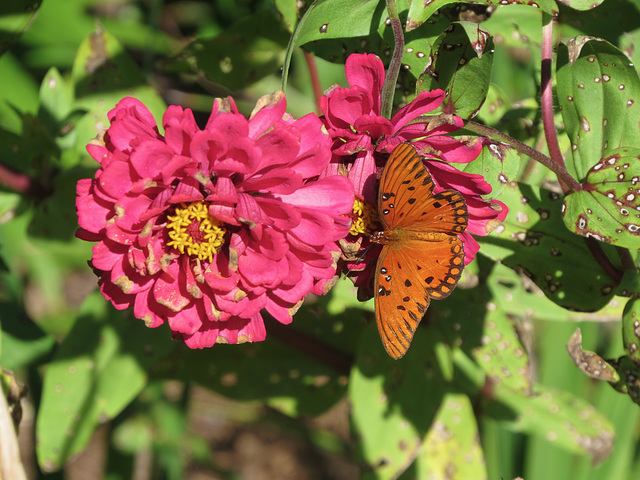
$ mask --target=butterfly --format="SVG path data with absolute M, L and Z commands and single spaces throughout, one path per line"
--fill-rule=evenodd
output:
M 458 283 L 464 266 L 464 245 L 458 236 L 465 231 L 468 221 L 468 210 L 462 194 L 454 190 L 448 190 L 433 194 L 434 182 L 414 147 L 407 143 L 402 143 L 394 149 L 381 174 L 378 197 L 378 213 L 383 229 L 371 235 L 371 241 L 382 245 L 374 276 L 375 315 L 382 342 L 389 355 L 398 360 L 407 352 L 417 327 L 429 306 L 431 299 L 439 299 L 447 297 Z

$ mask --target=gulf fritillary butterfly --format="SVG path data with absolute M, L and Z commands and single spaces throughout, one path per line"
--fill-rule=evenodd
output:
M 384 231 L 375 232 L 371 237 L 372 242 L 383 245 L 376 266 L 374 291 L 376 321 L 383 344 L 389 355 L 398 360 L 407 352 L 417 327 L 430 304 L 430 300 L 444 298 L 452 292 L 459 280 L 464 266 L 464 251 L 462 242 L 458 236 L 466 230 L 468 219 L 467 205 L 460 193 L 451 189 L 433 194 L 434 184 L 432 178 L 413 146 L 405 142 L 394 149 L 381 175 L 378 199 L 378 212 Z

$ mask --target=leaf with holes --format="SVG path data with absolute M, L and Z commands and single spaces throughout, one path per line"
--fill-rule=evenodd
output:
M 285 57 L 285 51 L 290 35 L 280 18 L 277 18 L 274 12 L 263 10 L 241 19 L 214 38 L 198 38 L 186 47 L 178 56 L 178 61 L 173 67 L 180 70 L 195 70 L 203 73 L 208 79 L 233 91 L 238 91 L 262 79 L 266 76 L 278 72 Z
M 76 125 L 77 138 L 89 139 L 95 137 L 103 131 L 108 124 L 107 114 L 123 97 L 132 96 L 142 101 L 158 119 L 167 107 L 156 91 L 147 85 L 144 76 L 134 60 L 130 57 L 116 38 L 100 28 L 85 39 L 80 45 L 73 64 L 72 77 L 76 99 L 75 108 L 84 109 L 89 112 Z M 86 154 L 86 146 L 84 142 L 76 142 L 76 150 L 94 169 L 95 163 Z
M 512 147 L 502 143 L 489 141 L 483 144 L 482 150 L 479 156 L 474 160 L 467 164 L 460 164 L 460 169 L 467 173 L 477 174 L 482 175 L 487 182 L 492 186 L 490 197 L 497 198 L 502 192 L 508 183 L 516 178 L 520 168 L 521 158 L 520 154 Z
M 613 296 L 617 282 L 608 275 L 594 258 L 583 238 L 570 232 L 563 223 L 561 197 L 556 193 L 524 184 L 510 184 L 504 190 L 500 198 L 509 208 L 509 214 L 505 221 L 487 237 L 478 237 L 485 255 L 499 261 L 522 274 L 539 287 L 549 299 L 563 307 L 579 311 L 595 311 L 606 305 Z M 615 264 L 617 256 L 614 247 L 603 244 L 603 250 Z
M 492 417 L 505 422 L 506 427 L 519 432 L 525 432 L 545 438 L 556 446 L 577 453 L 590 455 L 595 462 L 605 459 L 611 452 L 615 435 L 613 425 L 606 417 L 585 401 L 567 392 L 550 387 L 535 385 L 534 395 L 525 397 L 503 385 L 495 384 L 491 390 L 491 394 L 484 397 L 483 411 Z
M 467 3 L 460 0 L 430 0 L 432 1 L 417 2 L 415 1 L 411 2 L 411 7 L 407 21 L 407 30 L 410 31 L 417 28 L 434 15 L 436 11 L 447 5 L 458 3 Z M 475 4 L 492 6 L 523 5 L 539 8 L 544 12 L 550 14 L 557 14 L 558 10 L 556 2 L 552 0 L 480 0 L 473 3 Z
M 626 393 L 634 403 L 640 405 L 640 363 L 635 359 L 625 355 L 614 361 L 610 361 L 610 362 L 616 370 L 619 380 L 616 384 L 612 385 L 616 390 L 622 393 Z
M 475 116 L 486 99 L 490 84 L 494 52 L 493 41 L 488 32 L 482 30 L 478 24 L 470 22 L 456 22 L 437 40 L 437 51 L 432 53 L 434 61 L 419 78 L 417 86 L 418 91 L 431 90 L 440 88 L 446 91 L 446 98 L 438 110 L 446 114 L 454 114 L 466 119 Z
M 352 406 L 352 421 L 355 429 L 360 435 L 359 450 L 364 462 L 372 469 L 376 478 L 396 478 L 407 469 L 421 451 L 423 440 L 447 391 L 447 386 L 434 352 L 439 341 L 436 329 L 418 328 L 410 350 L 399 362 L 390 358 L 382 347 L 375 325 L 371 323 L 363 335 L 349 385 L 349 396 Z
M 567 227 L 576 234 L 594 238 L 607 243 L 640 251 L 640 148 L 619 148 L 611 152 L 590 169 L 583 183 L 583 190 L 567 196 L 564 203 L 564 221 Z
M 416 478 L 450 479 L 454 480 L 471 479 L 486 479 L 487 475 L 482 448 L 479 438 L 478 428 L 472 404 L 466 395 L 450 393 L 446 395 L 433 424 L 426 437 L 420 453 L 416 460 Z
M 603 158 L 608 158 L 621 147 L 640 145 L 640 80 L 634 67 L 622 51 L 605 41 L 588 37 L 577 37 L 570 40 L 568 45 L 561 44 L 558 49 L 557 84 L 557 94 L 565 127 L 572 146 L 570 159 L 567 166 L 576 179 L 582 182 L 596 164 Z
M 623 341 L 625 349 L 630 358 L 640 363 L 640 298 L 630 298 L 625 306 L 622 319 L 623 335 Z
M 620 378 L 614 367 L 599 355 L 594 352 L 582 350 L 582 337 L 581 330 L 578 328 L 571 337 L 567 346 L 568 353 L 577 367 L 584 373 L 592 378 L 613 383 L 619 382 Z
M 449 344 L 459 346 L 465 354 L 473 359 L 489 377 L 506 385 L 515 391 L 528 395 L 531 391 L 531 376 L 529 368 L 529 357 L 518 336 L 514 323 L 507 315 L 503 304 L 508 294 L 499 282 L 502 278 L 492 273 L 488 278 L 489 285 L 482 285 L 472 289 L 458 288 L 449 298 L 439 302 L 438 309 L 431 314 L 430 321 L 438 323 L 438 327 L 446 334 Z M 485 257 L 482 262 L 482 276 L 488 274 L 484 266 L 490 264 Z M 524 314 L 524 305 L 520 304 L 519 314 Z M 464 321 L 456 321 L 451 319 L 464 319 Z

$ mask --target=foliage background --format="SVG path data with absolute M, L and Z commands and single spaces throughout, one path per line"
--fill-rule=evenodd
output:
M 300 5 L 294 1 L 43 0 L 15 0 L 0 7 L 0 161 L 18 176 L 4 177 L 0 197 L 0 361 L 6 386 L 14 380 L 29 387 L 20 430 L 24 464 L 31 478 L 77 478 L 85 471 L 111 478 L 397 478 L 511 478 L 636 479 L 640 470 L 638 408 L 629 397 L 577 370 L 565 347 L 578 326 L 584 347 L 610 359 L 625 355 L 619 323 L 627 300 L 578 237 L 564 227 L 554 174 L 505 146 L 499 161 L 487 151 L 467 169 L 484 175 L 511 210 L 503 231 L 490 235 L 453 296 L 433 305 L 407 357 L 396 363 L 386 357 L 372 323 L 372 304 L 359 304 L 347 281 L 341 281 L 328 297 L 308 299 L 292 326 L 267 325 L 268 339 L 263 344 L 218 347 L 196 352 L 170 340 L 169 329 L 148 330 L 128 312 L 116 312 L 96 291 L 95 278 L 87 265 L 92 246 L 75 238 L 75 181 L 93 175 L 96 166 L 84 147 L 106 124 L 106 113 L 125 95 L 142 99 L 159 120 L 167 103 L 191 107 L 202 125 L 210 112 L 212 98 L 232 94 L 246 115 L 259 97 L 280 88 L 280 74 Z M 427 8 L 399 1 L 400 16 L 429 21 L 407 34 L 407 66 L 396 99 L 410 99 L 415 86 L 461 88 L 460 115 L 467 117 L 482 105 L 476 120 L 545 152 L 540 116 L 541 9 L 515 4 L 497 8 L 480 26 L 490 34 L 483 61 L 466 52 L 471 67 L 450 73 L 456 81 L 447 83 L 445 53 L 438 60 L 439 85 L 413 74 L 424 66 L 417 52 L 437 50 L 450 23 L 461 18 L 483 20 L 484 8 L 438 2 Z M 386 61 L 394 41 L 385 25 L 384 5 L 371 1 L 324 1 L 296 39 L 314 58 L 321 89 L 345 83 L 343 61 L 350 52 L 372 51 Z M 561 5 L 557 36 L 594 35 L 607 40 L 635 59 L 640 5 L 634 1 L 606 0 L 601 6 Z M 288 111 L 300 116 L 316 109 L 308 59 L 300 48 L 293 52 L 287 89 Z M 549 260 L 546 251 L 559 248 L 568 261 Z M 518 233 L 543 246 L 524 249 Z M 570 149 L 570 133 L 559 138 L 563 152 Z M 634 273 L 628 273 L 623 286 L 634 285 Z M 320 34 L 325 23 L 331 26 L 330 35 Z M 551 2 L 540 5 L 548 12 L 556 7 Z M 486 79 L 488 89 L 473 90 Z M 569 122 L 557 115 L 558 128 Z M 470 39 L 456 30 L 465 46 Z

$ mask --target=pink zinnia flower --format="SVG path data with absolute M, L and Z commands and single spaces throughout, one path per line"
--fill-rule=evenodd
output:
M 462 141 L 446 135 L 462 128 L 464 120 L 452 115 L 449 122 L 413 123 L 418 117 L 439 108 L 445 97 L 443 90 L 423 91 L 410 103 L 394 114 L 390 120 L 381 116 L 381 91 L 385 78 L 384 64 L 377 56 L 370 54 L 354 54 L 348 57 L 345 67 L 349 88 L 332 86 L 320 100 L 320 107 L 324 114 L 323 120 L 333 140 L 333 158 L 324 175 L 345 174 L 354 184 L 357 208 L 364 212 L 354 212 L 354 217 L 371 215 L 367 210 L 377 208 L 377 179 L 390 153 L 402 142 L 410 141 L 424 157 L 424 163 L 434 179 L 436 193 L 451 188 L 459 191 L 466 200 L 469 213 L 468 230 L 460 236 L 464 244 L 466 265 L 472 261 L 480 247 L 471 234 L 486 235 L 508 214 L 504 203 L 494 200 L 484 200 L 481 196 L 491 192 L 491 187 L 482 176 L 460 172 L 450 163 L 469 163 L 481 153 L 482 143 L 478 140 Z M 366 257 L 348 267 L 356 279 L 356 285 L 364 286 L 369 284 L 369 271 L 365 267 L 378 256 L 379 247 L 374 246 L 369 249 Z M 344 250 L 354 258 L 358 257 L 357 251 L 369 245 L 367 232 L 356 229 L 342 243 Z
M 265 310 L 282 323 L 289 323 L 307 293 L 322 294 L 336 273 L 337 241 L 348 233 L 349 225 L 344 215 L 351 212 L 354 200 L 352 184 L 339 175 L 319 177 L 331 160 L 330 139 L 315 114 L 296 119 L 285 114 L 286 102 L 282 92 L 262 98 L 248 120 L 239 113 L 232 99 L 216 101 L 205 129 L 199 129 L 190 110 L 170 105 L 163 117 L 164 136 L 160 134 L 153 117 L 143 104 L 132 98 L 124 98 L 109 114 L 110 128 L 86 149 L 100 165 L 94 179 L 79 180 L 77 187 L 78 238 L 98 242 L 93 249 L 92 265 L 98 273 L 101 292 L 118 309 L 133 307 L 134 314 L 152 328 L 168 322 L 174 337 L 181 338 L 192 348 L 203 348 L 218 343 L 237 343 L 264 340 L 266 334 L 261 311 Z

